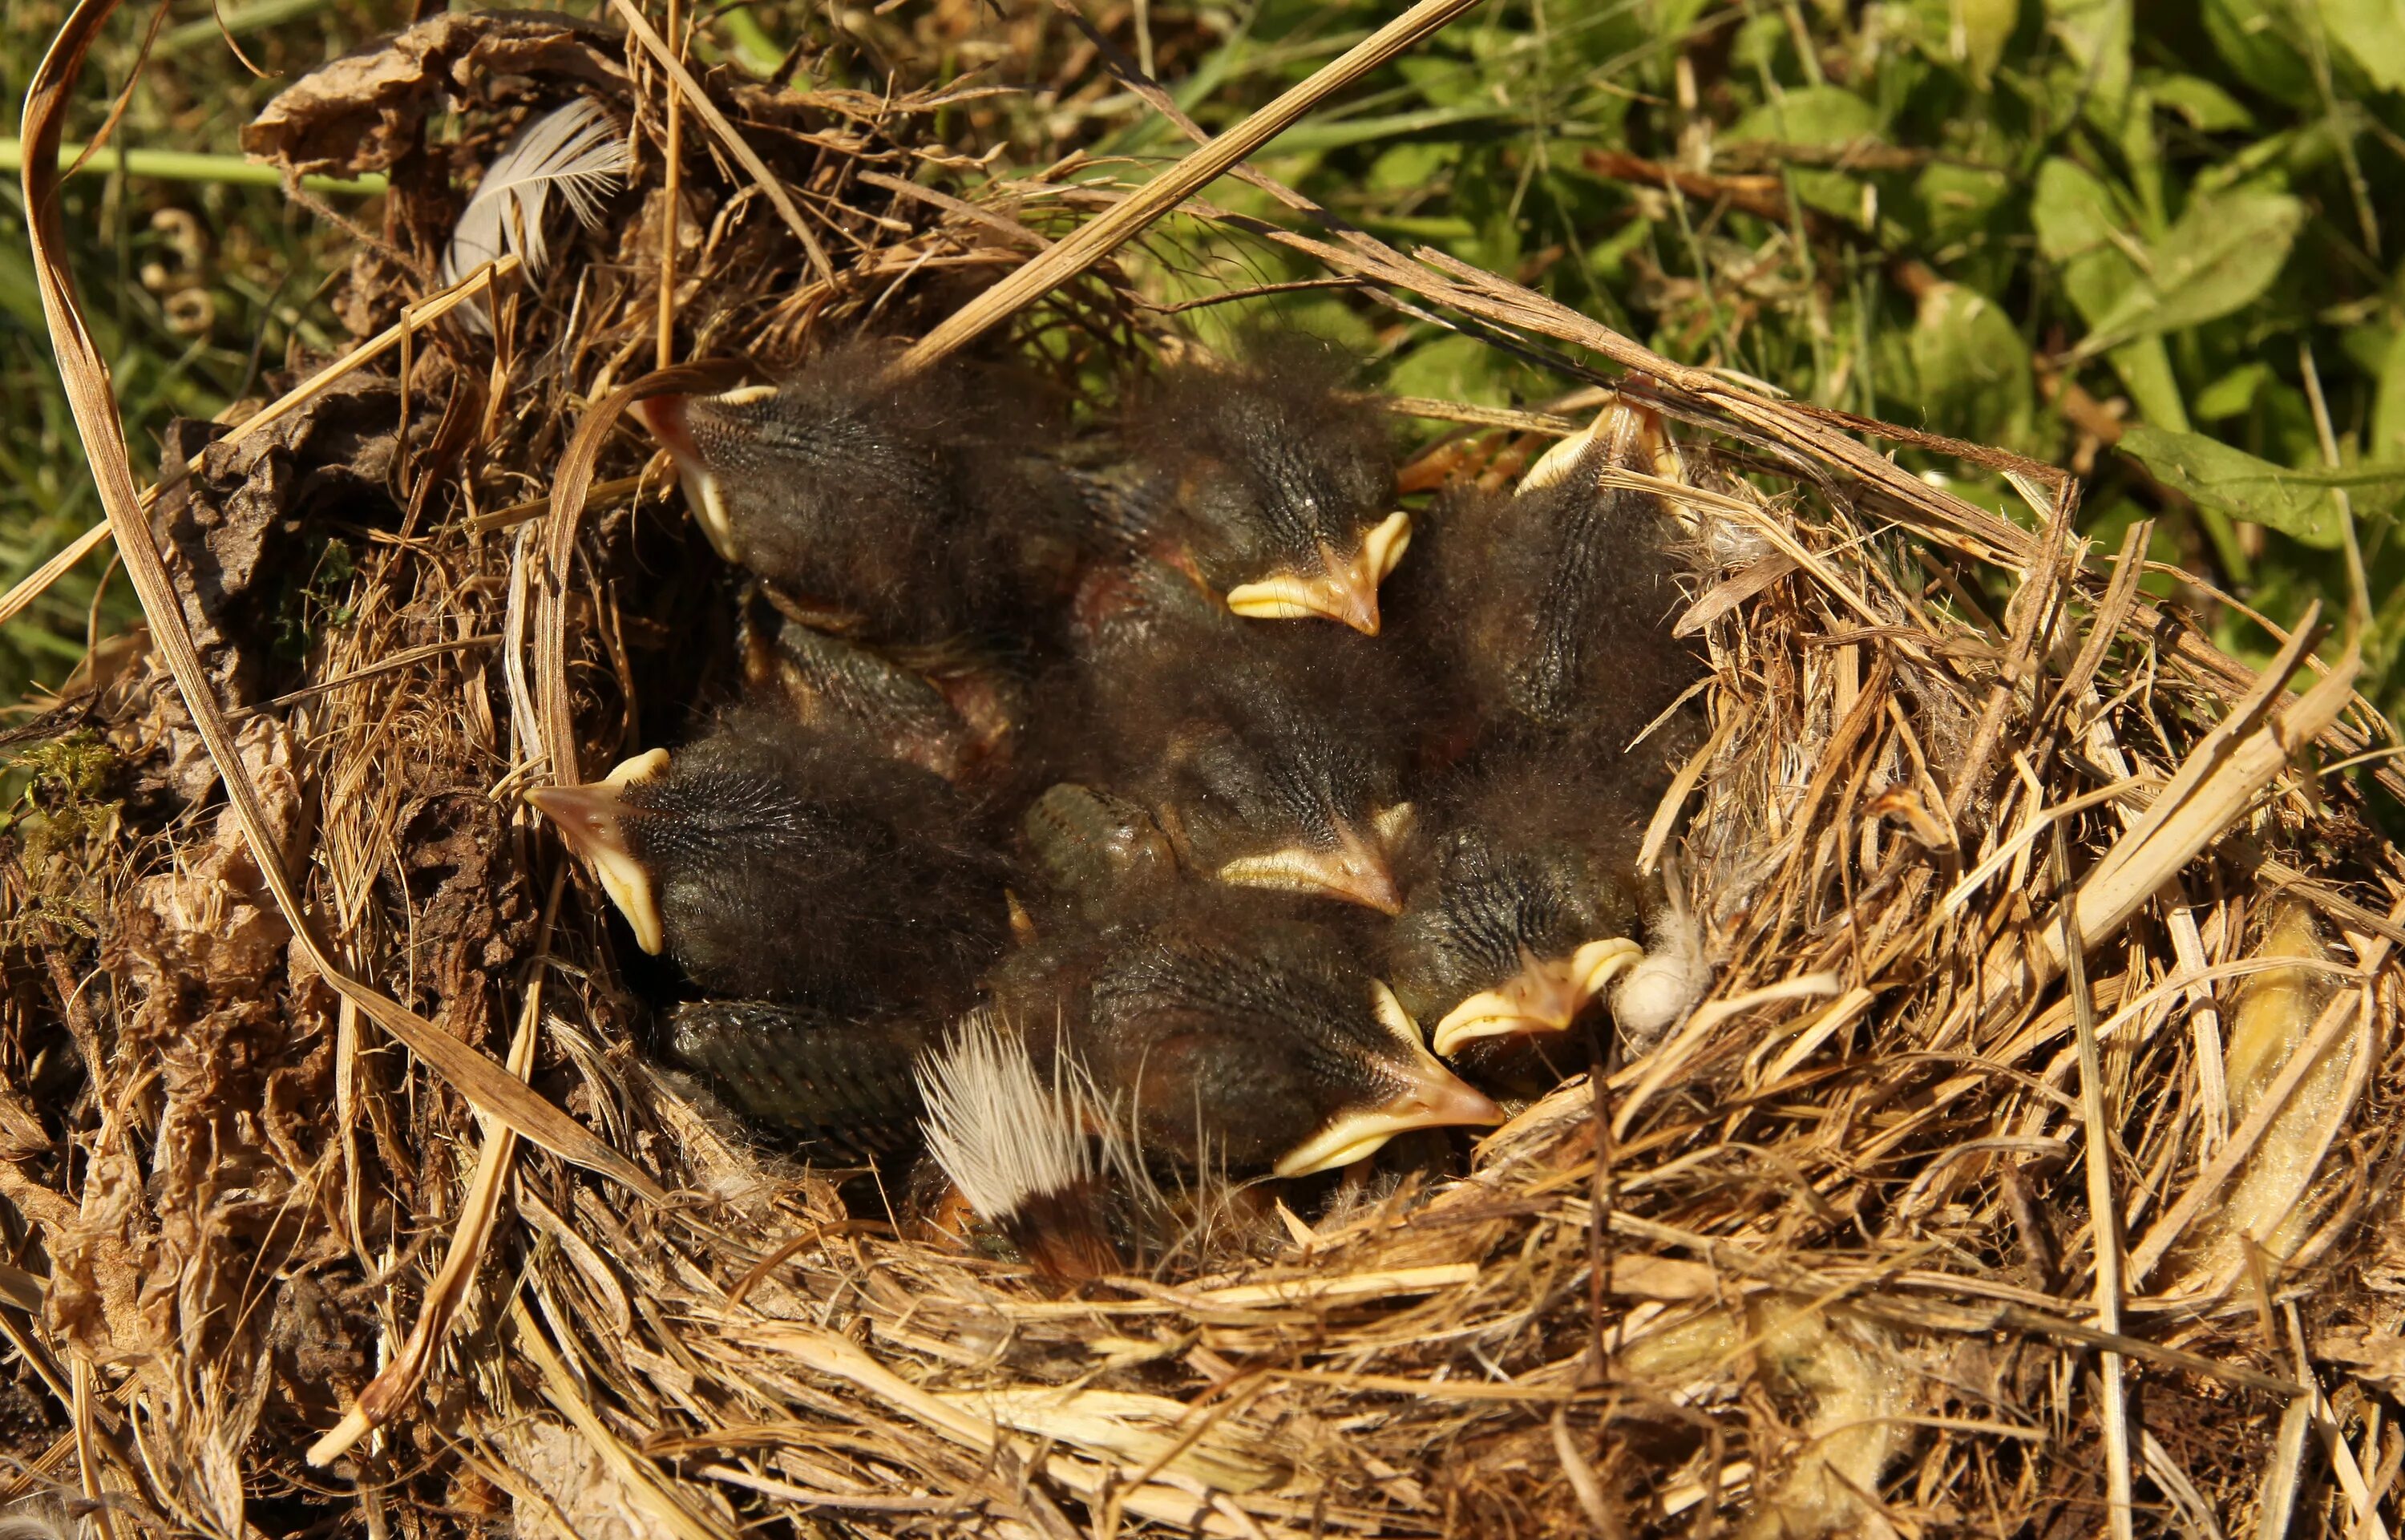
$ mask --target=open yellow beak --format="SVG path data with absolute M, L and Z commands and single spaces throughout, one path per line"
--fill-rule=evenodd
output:
M 1410 822 L 1410 803 L 1381 811 L 1375 817 L 1378 838 L 1368 838 L 1350 825 L 1340 825 L 1338 844 L 1329 851 L 1291 846 L 1264 855 L 1242 857 L 1225 864 L 1215 874 L 1222 883 L 1335 897 L 1393 915 L 1400 913 L 1404 899 L 1387 852 Z
M 1280 1178 L 1299 1177 L 1336 1168 L 1371 1156 L 1395 1135 L 1418 1129 L 1452 1126 L 1491 1126 L 1505 1121 L 1503 1109 L 1437 1060 L 1421 1040 L 1420 1030 L 1384 982 L 1373 983 L 1373 1003 L 1382 1023 L 1412 1051 L 1403 1088 L 1381 1105 L 1343 1113 L 1320 1132 L 1282 1157 L 1273 1170 Z
M 668 762 L 666 749 L 654 749 L 621 763 L 601 783 L 530 789 L 526 797 L 558 830 L 571 852 L 591 869 L 612 900 L 631 925 L 639 944 L 648 954 L 658 954 L 664 944 L 664 929 L 649 875 L 630 851 L 623 834 L 622 788 L 659 773 Z
M 1239 585 L 1227 591 L 1226 602 L 1232 614 L 1254 618 L 1287 619 L 1317 617 L 1333 620 L 1371 637 L 1380 631 L 1379 586 L 1399 561 L 1410 543 L 1412 522 L 1408 514 L 1398 510 L 1369 531 L 1349 558 L 1323 545 L 1321 572 L 1306 576 L 1285 572 L 1259 582 Z
M 1521 494 L 1534 491 L 1568 477 L 1590 447 L 1600 441 L 1606 445 L 1605 463 L 1609 466 L 1643 470 L 1665 480 L 1683 480 L 1683 470 L 1675 444 L 1658 415 L 1615 395 L 1602 405 L 1595 421 L 1582 431 L 1555 443 L 1528 468 L 1515 489 Z
M 1568 957 L 1527 959 L 1520 971 L 1500 986 L 1466 997 L 1441 1020 L 1433 1033 L 1435 1053 L 1449 1056 L 1468 1043 L 1484 1038 L 1566 1030 L 1589 1002 L 1600 995 L 1612 979 L 1644 956 L 1641 946 L 1630 940 L 1616 938 L 1584 943 Z

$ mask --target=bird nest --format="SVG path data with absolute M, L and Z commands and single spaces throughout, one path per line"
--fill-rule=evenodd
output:
M 2284 1532 L 2288 1513 L 2369 1533 L 2405 1445 L 2383 1413 L 2398 1350 L 2398 964 L 2405 870 L 2343 774 L 2395 742 L 2308 625 L 2258 673 L 2220 654 L 2178 607 L 2139 527 L 2109 556 L 2075 533 L 2077 486 L 2051 467 L 1807 406 L 1661 357 L 1518 286 L 1426 251 L 1401 255 L 1260 177 L 1290 220 L 1238 216 L 1196 197 L 1210 166 L 1125 187 L 1076 160 L 998 182 L 935 135 L 970 93 L 873 97 L 673 78 L 629 7 L 627 35 L 527 11 L 443 15 L 293 86 L 250 134 L 287 173 L 387 174 L 382 228 L 359 231 L 339 303 L 363 347 L 170 443 L 166 486 L 136 496 L 105 378 L 58 276 L 56 209 L 29 173 L 55 339 L 148 631 L 95 652 L 60 701 L 15 737 L 35 780 L 7 865 L 8 1010 L 0 1035 L 0 1323 L 18 1351 L 9 1485 L 100 1532 L 466 1531 L 721 1536 L 780 1521 L 803 1533 L 1599 1534 Z M 759 1145 L 643 1055 L 647 1015 L 589 888 L 516 793 L 674 736 L 728 668 L 731 584 L 620 414 L 649 383 L 666 264 L 679 353 L 776 365 L 828 335 L 917 336 L 922 361 L 973 333 L 1089 393 L 1175 340 L 1177 317 L 1141 290 L 1168 229 L 1191 220 L 1314 256 L 1365 302 L 1459 328 L 1559 373 L 1564 398 L 1526 411 L 1397 401 L 1426 443 L 1404 488 L 1510 475 L 1615 389 L 1676 424 L 1683 479 L 1624 475 L 1681 503 L 1700 533 L 1681 629 L 1709 651 L 1708 732 L 1647 830 L 1647 859 L 1677 872 L 1705 924 L 1713 986 L 1659 1043 L 1596 1061 L 1477 1144 L 1465 1175 L 1388 1174 L 1305 1207 L 1251 1252 L 1063 1290 L 1013 1262 L 901 1235 L 840 1179 Z M 443 283 L 462 177 L 534 116 L 581 94 L 632 128 L 633 163 L 601 226 Z M 28 106 L 28 165 L 40 168 L 100 5 L 77 11 Z M 1890 456 L 1998 472 L 2027 506 L 2001 516 Z M 465 132 L 429 140 L 446 100 Z

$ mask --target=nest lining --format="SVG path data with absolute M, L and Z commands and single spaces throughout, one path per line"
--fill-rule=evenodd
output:
M 2122 1489 L 2149 1525 L 2236 1533 L 2283 1504 L 2353 1523 L 2395 1442 L 2364 1409 L 2391 1368 L 2396 976 L 2405 872 L 2344 782 L 2310 768 L 2392 737 L 2300 644 L 2257 681 L 2142 589 L 2143 530 L 2106 561 L 2072 535 L 2075 492 L 2018 463 L 2034 529 L 1883 472 L 1843 425 L 1666 362 L 1617 382 L 1681 421 L 1699 576 L 1685 621 L 1709 646 L 1711 735 L 1650 832 L 1707 917 L 1718 978 L 1706 1002 L 1650 1052 L 1560 1088 L 1484 1143 L 1468 1179 L 1369 1191 L 1231 1273 L 1175 1270 L 1064 1298 L 1011 1264 L 896 1237 L 844 1203 L 833 1178 L 761 1151 L 640 1058 L 640 1018 L 592 904 L 513 796 L 563 742 L 588 766 L 673 734 L 724 598 L 723 579 L 605 408 L 647 356 L 660 280 L 659 86 L 640 49 L 526 16 L 440 19 L 352 71 L 302 82 L 260 136 L 289 169 L 392 172 L 386 231 L 361 246 L 345 312 L 380 327 L 419 293 L 459 200 L 418 135 L 443 90 L 466 93 L 464 166 L 543 106 L 586 92 L 635 124 L 635 187 L 536 284 L 500 293 L 490 340 L 443 329 L 302 398 L 276 425 L 210 449 L 157 524 L 254 796 L 340 958 L 456 1041 L 487 1049 L 640 1170 L 655 1198 L 526 1146 L 390 1042 L 295 944 L 165 667 L 139 645 L 101 659 L 45 728 L 82 728 L 118 761 L 115 785 L 46 791 L 55 839 L 17 842 L 0 1132 L 13 1334 L 58 1407 L 25 1448 L 17 1495 L 67 1484 L 101 1501 L 82 1520 L 238 1534 L 262 1515 L 352 1505 L 366 1526 L 720 1536 L 773 1519 L 805 1533 L 1652 1533 L 1720 1521 L 1749 1534 L 2082 1527 Z M 688 156 L 676 297 L 688 355 L 791 359 L 809 338 L 866 327 L 918 333 L 1127 190 L 1053 175 L 931 195 L 911 179 L 963 163 L 926 134 L 935 96 L 880 103 L 745 88 L 719 102 L 812 219 L 832 281 L 733 162 Z M 1582 347 L 1624 365 L 1643 351 L 1489 276 L 1195 205 L 1194 217 L 1302 248 L 1370 286 L 1405 287 L 1542 358 Z M 1020 314 L 1006 343 L 1078 392 L 1174 337 L 1131 254 Z M 1508 475 L 1576 417 L 1413 403 L 1460 422 L 1406 476 Z M 347 615 L 296 668 L 260 618 L 309 597 Z M 2097 1199 L 2116 1209 L 2114 1307 L 2098 1302 Z M 303 1454 L 348 1415 L 357 1437 L 321 1470 Z M 354 571 L 325 580 L 329 530 Z

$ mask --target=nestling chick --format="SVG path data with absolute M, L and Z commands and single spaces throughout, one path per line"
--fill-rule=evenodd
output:
M 1005 963 L 992 983 L 1000 1015 L 1023 1025 L 1038 1047 L 1073 1059 L 1133 1128 L 1141 1153 L 1196 1166 L 1268 1169 L 1285 1178 L 1326 1170 L 1369 1156 L 1398 1132 L 1500 1121 L 1499 1109 L 1436 1061 L 1390 992 L 1357 965 L 1335 931 L 1283 913 L 1273 901 L 1187 883 L 1114 926 L 1060 926 Z
M 719 552 L 811 606 L 844 617 L 878 642 L 929 642 L 999 623 L 1070 577 L 1079 513 L 1075 492 L 1040 453 L 1053 435 L 1023 388 L 948 369 L 903 380 L 888 373 L 894 351 L 872 341 L 835 346 L 783 379 L 706 396 L 656 396 L 637 404 L 644 422 L 675 459 L 691 511 Z
M 756 695 L 783 699 L 801 723 L 861 738 L 895 758 L 931 771 L 956 784 L 990 779 L 1008 764 L 1017 736 L 1020 705 L 1016 686 L 1002 671 L 955 647 L 950 657 L 921 657 L 925 672 L 879 647 L 824 632 L 782 614 L 756 595 L 746 606 L 739 639 L 745 679 Z
M 1411 538 L 1411 518 L 1394 506 L 1396 458 L 1390 419 L 1375 404 L 1342 390 L 1350 365 L 1333 346 L 1301 335 L 1255 342 L 1241 363 L 1191 362 L 1167 367 L 1135 405 L 1123 434 L 1157 481 L 1156 506 L 1144 519 L 1153 553 L 1191 567 L 1234 614 L 1259 618 L 1325 617 L 1373 637 L 1380 630 L 1379 585 L 1399 561 Z
M 1653 474 L 1673 460 L 1658 418 L 1632 404 L 1614 400 L 1586 432 L 1554 446 L 1508 496 L 1464 488 L 1452 492 L 1431 519 L 1432 624 L 1444 634 L 1454 671 L 1495 734 L 1578 734 L 1616 749 L 1627 746 L 1706 672 L 1700 654 L 1670 630 L 1681 594 L 1677 584 L 1679 528 L 1672 509 L 1652 491 L 1600 487 L 1597 478 L 1615 468 Z M 1678 735 L 1656 732 L 1652 755 L 1658 763 Z
M 1249 626 L 1195 602 L 1195 589 L 1158 564 L 1140 564 L 1104 580 L 1118 586 L 1116 601 L 1081 595 L 1081 704 L 1068 767 L 1115 788 L 1150 810 L 1185 867 L 1222 883 L 1333 897 L 1392 914 L 1401 907 L 1392 862 L 1412 817 L 1401 789 L 1403 693 L 1385 650 L 1346 633 Z
M 1442 803 L 1443 832 L 1430 841 L 1405 909 L 1389 937 L 1387 976 L 1407 1010 L 1432 1022 L 1435 1051 L 1449 1056 L 1478 1038 L 1564 1032 L 1642 952 L 1635 940 L 1649 887 L 1634 870 L 1646 809 L 1632 804 L 1610 762 L 1593 750 L 1565 747 L 1533 760 L 1515 760 L 1463 775 Z
M 876 1010 L 925 1001 L 948 1010 L 967 998 L 975 976 L 1001 952 L 1007 935 L 1005 865 L 973 838 L 963 803 L 938 777 L 889 759 L 860 740 L 803 728 L 754 708 L 725 714 L 708 736 L 674 751 L 654 750 L 620 764 L 601 784 L 530 791 L 527 796 L 599 879 L 646 952 L 666 951 L 702 988 L 722 996 Z
M 1052 907 L 1072 911 L 1087 925 L 1105 925 L 1126 917 L 1133 907 L 1161 901 L 1178 881 L 1176 854 L 1146 810 L 1113 794 L 1069 782 L 1049 787 L 1029 807 L 1022 819 L 1022 837 L 1043 881 L 1043 897 Z
M 727 1103 L 752 1122 L 785 1133 L 810 1153 L 874 1162 L 909 1145 L 922 1104 L 914 1068 L 920 1056 L 935 1047 L 941 1034 L 916 1014 L 863 1020 L 846 1014 L 752 1000 L 679 1004 L 670 1013 L 665 1048 L 668 1056 L 704 1077 Z

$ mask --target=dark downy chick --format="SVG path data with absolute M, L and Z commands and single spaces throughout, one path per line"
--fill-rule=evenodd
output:
M 1031 804 L 1022 817 L 1022 837 L 1040 882 L 1039 896 L 1052 911 L 1070 913 L 1088 925 L 1106 925 L 1124 918 L 1137 908 L 1163 901 L 1179 881 L 1175 852 L 1147 810 L 1112 793 L 1064 782 L 1048 788 Z
M 754 1001 L 711 1001 L 681 1004 L 670 1011 L 665 1045 L 668 1056 L 703 1077 L 722 1098 L 750 1122 L 791 1137 L 808 1154 L 874 1162 L 910 1145 L 921 1107 L 915 1065 L 939 1040 L 940 1033 L 917 1015 L 864 1019 L 846 1013 Z
M 1642 954 L 1636 941 L 1651 888 L 1634 869 L 1643 827 L 1615 780 L 1610 762 L 1590 748 L 1570 747 L 1464 774 L 1442 803 L 1442 832 L 1428 841 L 1407 905 L 1389 936 L 1387 975 L 1405 1008 L 1431 1023 L 1434 1051 L 1448 1057 L 1480 1038 L 1561 1033 Z
M 1080 741 L 1066 756 L 1070 767 L 1145 805 L 1188 869 L 1223 883 L 1333 897 L 1393 914 L 1401 904 L 1392 865 L 1413 814 L 1401 788 L 1405 698 L 1387 652 L 1350 634 L 1248 626 L 1175 594 L 1182 582 L 1155 564 L 1132 569 L 1143 580 L 1117 612 L 1083 609 L 1082 701 L 1074 714 Z
M 1437 1061 L 1389 990 L 1360 968 L 1336 931 L 1281 912 L 1272 902 L 1188 883 L 1125 924 L 1104 927 L 1064 926 L 1010 958 L 992 985 L 999 1011 L 1081 1067 L 1131 1129 L 1139 1152 L 1195 1167 L 1266 1168 L 1284 1178 L 1328 1170 L 1369 1156 L 1399 1132 L 1501 1121 L 1499 1109 Z
M 1326 617 L 1374 637 L 1380 629 L 1379 585 L 1399 561 L 1411 538 L 1411 519 L 1395 506 L 1396 459 L 1392 421 L 1375 403 L 1343 389 L 1351 365 L 1336 347 L 1296 334 L 1254 342 L 1241 363 L 1191 362 L 1166 368 L 1131 414 L 1124 437 L 1152 474 L 1155 490 L 1140 518 L 1152 553 L 1190 567 L 1234 614 L 1258 618 Z
M 1000 669 L 954 648 L 952 656 L 916 657 L 922 671 L 882 647 L 821 631 L 756 596 L 746 605 L 739 644 L 746 681 L 755 692 L 784 700 L 804 725 L 861 737 L 897 759 L 920 767 L 957 784 L 989 781 L 1008 767 L 1019 730 L 1021 703 L 1016 685 Z
M 900 379 L 888 373 L 894 350 L 872 341 L 833 346 L 785 378 L 708 396 L 657 396 L 637 404 L 643 420 L 676 461 L 691 511 L 721 555 L 881 642 L 932 641 L 1003 623 L 1073 573 L 1078 499 L 1042 452 L 1055 435 L 1030 406 L 1033 391 L 956 368 Z
M 1462 487 L 1448 496 L 1432 517 L 1430 626 L 1440 633 L 1459 682 L 1493 735 L 1577 735 L 1614 750 L 1624 749 L 1706 671 L 1700 653 L 1670 631 L 1681 598 L 1675 545 L 1681 535 L 1673 510 L 1653 491 L 1598 486 L 1598 477 L 1616 468 L 1655 475 L 1675 468 L 1675 456 L 1657 418 L 1633 404 L 1608 403 L 1589 431 L 1554 446 L 1508 496 Z M 1681 735 L 1657 729 L 1645 754 L 1649 779 L 1657 792 L 1666 777 L 1656 770 Z
M 673 751 L 654 750 L 623 763 L 600 784 L 531 791 L 527 796 L 598 877 L 646 952 L 667 952 L 702 989 L 724 996 L 877 1010 L 926 1001 L 947 1010 L 968 996 L 976 975 L 1000 953 L 1007 939 L 1006 871 L 1001 859 L 974 840 L 963 803 L 940 778 L 888 759 L 872 745 L 844 735 L 810 730 L 754 708 L 727 713 L 707 737 Z

